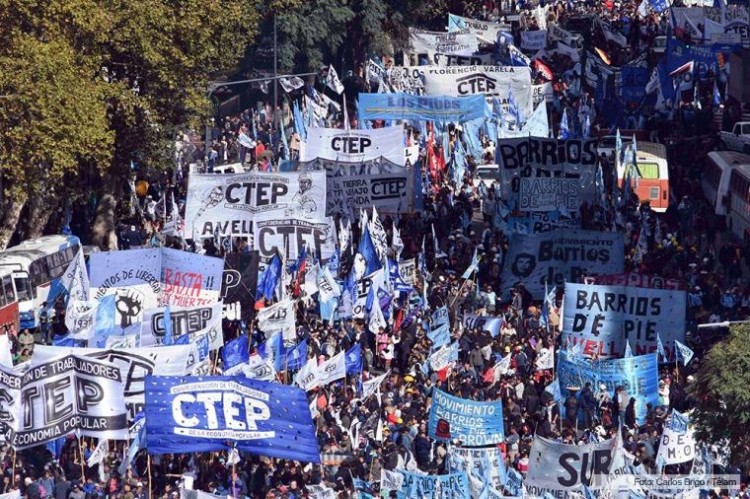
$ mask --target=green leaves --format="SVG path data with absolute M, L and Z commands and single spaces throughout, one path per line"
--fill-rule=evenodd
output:
M 750 325 L 732 326 L 729 338 L 713 346 L 702 362 L 700 369 L 695 375 L 695 381 L 688 386 L 688 393 L 695 400 L 696 408 L 692 416 L 692 420 L 696 427 L 696 435 L 702 441 L 711 443 L 724 444 L 728 441 L 733 463 L 747 462 L 750 458 L 750 434 L 747 430 L 750 426 L 750 362 Z
M 38 180 L 60 181 L 65 173 L 75 169 L 81 160 L 106 162 L 110 159 L 114 135 L 108 125 L 104 82 L 95 77 L 95 69 L 79 58 L 71 45 L 63 39 L 56 38 L 49 42 L 41 41 L 27 34 L 15 33 L 11 50 L 6 50 L 0 57 L 0 94 L 7 95 L 0 109 L 0 162 L 5 179 L 11 184 L 27 184 L 32 192 L 43 187 Z

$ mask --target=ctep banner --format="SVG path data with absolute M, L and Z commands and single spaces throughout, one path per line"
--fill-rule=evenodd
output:
M 624 245 L 622 233 L 607 233 L 574 229 L 561 229 L 552 231 L 532 234 L 518 234 L 513 237 L 506 257 L 502 275 L 503 292 L 507 297 L 515 284 L 521 282 L 535 299 L 542 300 L 545 295 L 545 282 L 549 287 L 578 281 L 593 267 L 606 274 L 623 272 L 624 266 Z M 569 308 L 566 297 L 565 309 Z
M 425 95 L 442 96 L 458 96 L 479 95 L 499 97 L 506 106 L 511 91 L 522 115 L 528 117 L 533 110 L 532 105 L 532 91 L 529 67 L 499 66 L 453 66 L 449 67 L 426 67 L 424 71 Z
M 324 263 L 334 254 L 336 245 L 336 233 L 333 218 L 328 217 L 318 221 L 314 221 L 298 218 L 268 219 L 254 221 L 254 233 L 255 249 L 259 251 L 261 262 L 268 263 L 277 253 L 281 254 L 289 261 L 297 259 L 304 246 Z
M 326 212 L 328 216 L 348 215 L 351 220 L 358 216 L 360 209 L 370 209 L 374 206 L 380 213 L 401 213 L 412 212 L 414 205 L 414 169 L 404 167 L 382 158 L 376 160 L 357 163 L 319 159 L 298 164 L 301 171 L 325 170 L 327 182 L 327 205 Z
M 6 394 L 0 401 L 0 412 L 6 415 L 2 423 L 2 432 L 16 451 L 44 444 L 74 432 L 80 435 L 109 439 L 126 439 L 128 435 L 127 413 L 123 393 L 124 387 L 120 369 L 112 363 L 76 355 L 64 355 L 44 362 L 32 361 L 30 366 L 23 375 L 0 369 L 0 389 Z
M 184 308 L 176 307 L 170 307 L 170 322 L 172 330 L 172 336 L 175 341 L 185 334 L 189 335 L 190 344 L 195 343 L 200 337 L 207 333 L 210 351 L 219 350 L 224 344 L 222 328 L 223 308 L 222 301 L 210 305 Z M 163 345 L 167 330 L 165 320 L 165 307 L 144 310 L 140 331 L 140 347 Z
M 299 388 L 241 377 L 213 376 L 183 377 L 149 376 L 146 380 L 146 429 L 149 452 L 155 454 L 210 451 L 228 449 L 233 441 L 238 450 L 270 457 L 320 463 L 320 454 L 306 393 Z
M 565 286 L 565 303 L 563 317 L 563 342 L 571 345 L 582 344 L 584 355 L 606 359 L 623 357 L 626 349 L 625 345 L 629 342 L 635 356 L 657 351 L 657 335 L 660 336 L 670 361 L 674 361 L 675 341 L 685 342 L 686 291 L 640 288 L 610 285 L 579 284 L 568 282 Z
M 382 157 L 398 165 L 403 166 L 405 161 L 404 150 L 404 132 L 402 126 L 392 126 L 377 129 L 349 130 L 326 128 L 310 128 L 307 132 L 307 141 L 301 161 L 313 160 L 317 158 L 348 162 L 359 162 L 377 159 Z
M 252 220 L 267 220 L 277 218 L 300 218 L 313 221 L 320 221 L 325 218 L 326 194 L 326 180 L 323 172 L 266 173 L 253 172 L 227 175 L 191 175 L 188 187 L 186 206 L 185 239 L 199 239 L 235 235 L 246 236 L 252 232 Z
M 455 439 L 461 440 L 464 445 L 473 447 L 497 444 L 504 442 L 504 430 L 502 404 L 500 400 L 488 402 L 478 402 L 454 396 L 436 388 L 433 395 L 428 424 L 429 436 L 441 441 L 449 441 Z
M 33 358 L 41 363 L 46 363 L 57 357 L 64 355 L 78 355 L 111 363 L 119 368 L 124 390 L 123 394 L 125 399 L 129 420 L 133 420 L 136 414 L 143 411 L 145 406 L 145 391 L 144 380 L 147 375 L 185 375 L 190 373 L 198 360 L 192 345 L 178 345 L 159 347 L 116 349 L 108 349 L 48 346 L 39 344 L 35 346 Z

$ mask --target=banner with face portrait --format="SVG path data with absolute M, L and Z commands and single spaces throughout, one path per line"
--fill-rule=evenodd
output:
M 622 233 L 605 233 L 594 231 L 565 229 L 533 234 L 517 235 L 513 237 L 506 257 L 502 274 L 503 292 L 509 296 L 512 289 L 517 283 L 521 283 L 531 294 L 534 299 L 541 300 L 545 295 L 545 282 L 549 288 L 556 285 L 562 286 L 567 282 L 577 282 L 594 267 L 605 274 L 622 272 L 624 267 L 624 242 Z
M 186 211 L 185 237 L 189 239 L 212 238 L 216 236 L 247 235 L 252 233 L 252 220 L 266 220 L 278 218 L 294 218 L 312 221 L 322 221 L 325 217 L 326 183 L 325 172 L 270 173 L 254 172 L 228 175 L 191 175 L 187 193 Z

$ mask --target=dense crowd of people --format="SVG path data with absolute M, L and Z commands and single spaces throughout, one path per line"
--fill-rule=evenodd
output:
M 625 232 L 625 270 L 679 280 L 688 290 L 688 343 L 697 355 L 687 367 L 664 363 L 659 370 L 659 404 L 647 407 L 643 424 L 636 419 L 636 400 L 621 386 L 610 392 L 606 385 L 571 387 L 571 394 L 560 401 L 549 389 L 555 370 L 538 366 L 540 355 L 568 348 L 560 342 L 562 289 L 558 290 L 547 317 L 521 281 L 504 297 L 500 277 L 513 232 L 494 223 L 496 214 L 506 208 L 498 182 L 476 181 L 476 165 L 493 161 L 495 141 L 483 135 L 485 158 L 468 157 L 468 168 L 458 183 L 447 177 L 434 189 L 425 189 L 424 211 L 383 216 L 382 220 L 390 241 L 398 228 L 404 243 L 402 259 L 426 258 L 427 272 L 419 275 L 413 300 L 399 300 L 395 313 L 401 320 L 379 331 L 370 331 L 363 320 L 322 321 L 315 300 L 299 300 L 296 307 L 297 341 L 308 340 L 309 356 L 322 362 L 358 343 L 362 346 L 363 373 L 312 391 L 321 466 L 242 453 L 237 460 L 223 452 L 151 456 L 141 451 L 131 466 L 124 464 L 128 443 L 113 441 L 102 463 L 89 467 L 87 463 L 96 442 L 71 435 L 53 445 L 14 453 L 7 444 L 0 452 L 4 475 L 0 495 L 17 491 L 29 498 L 116 498 L 175 497 L 194 489 L 211 495 L 254 498 L 357 497 L 356 493 L 377 495 L 382 472 L 400 469 L 439 475 L 451 470 L 451 448 L 463 442 L 440 443 L 427 436 L 429 407 L 436 388 L 468 400 L 502 400 L 506 439 L 500 446 L 507 467 L 526 475 L 534 435 L 570 444 L 600 442 L 622 431 L 626 450 L 634 456 L 634 466 L 646 474 L 656 472 L 660 438 L 670 410 L 689 411 L 694 401 L 690 386 L 703 354 L 716 338 L 700 334 L 696 324 L 748 318 L 750 311 L 750 286 L 746 271 L 750 263 L 750 248 L 729 233 L 703 199 L 700 187 L 701 150 L 687 157 L 676 147 L 669 149 L 676 198 L 665 214 L 658 214 L 633 197 L 612 214 L 591 203 L 580 207 L 582 227 L 606 231 Z M 223 119 L 207 145 L 192 132 L 179 138 L 176 169 L 149 177 L 138 171 L 131 206 L 119 215 L 118 244 L 120 249 L 166 245 L 217 256 L 251 250 L 251 241 L 236 237 L 228 248 L 209 238 L 203 244 L 164 233 L 165 221 L 183 210 L 189 175 L 236 163 L 247 170 L 278 171 L 284 161 L 297 159 L 301 147 L 290 104 L 274 111 L 272 104 L 260 103 L 257 107 Z M 638 17 L 635 5 L 617 9 L 610 4 L 569 6 L 559 2 L 547 13 L 547 22 L 561 23 L 580 14 L 601 16 L 628 39 L 626 46 L 608 52 L 613 66 L 623 65 L 648 48 L 656 37 L 667 33 L 667 13 Z M 637 124 L 656 141 L 681 140 L 709 133 L 711 88 L 701 89 L 704 106 L 696 111 L 690 103 L 671 108 L 640 110 Z M 572 59 L 554 53 L 545 60 L 555 73 L 550 111 L 551 123 L 558 124 L 565 108 L 577 117 L 581 106 L 590 106 L 595 114 L 598 103 L 581 88 L 582 70 Z M 433 311 L 448 306 L 452 339 L 459 343 L 458 359 L 447 373 L 425 369 L 433 345 L 427 334 Z M 34 344 L 65 333 L 62 314 L 55 315 L 48 326 L 54 334 L 19 332 L 13 347 L 18 362 L 31 358 Z M 503 321 L 498 334 L 463 326 L 463 316 L 470 314 L 498 317 Z M 361 400 L 361 382 L 389 372 L 377 395 Z M 521 31 L 539 29 L 539 20 L 529 8 L 512 34 L 520 44 Z M 726 474 L 750 472 L 728 464 L 721 449 L 714 449 L 713 463 Z M 246 324 L 254 353 L 268 338 L 255 324 Z M 498 21 L 506 16 L 493 1 L 475 16 Z M 604 157 L 604 184 L 612 186 L 614 159 Z M 243 327 L 225 320 L 225 343 L 235 338 Z M 461 277 L 476 252 L 481 261 L 471 279 Z M 433 229 L 440 246 L 422 251 L 424 238 L 431 238 Z M 692 462 L 667 466 L 665 472 L 688 472 Z M 327 125 L 342 125 L 343 114 L 330 113 Z M 254 148 L 240 142 L 240 135 L 252 137 Z M 354 219 L 351 226 L 356 240 L 362 229 Z M 607 126 L 601 119 L 593 121 L 594 132 Z M 217 357 L 211 369 L 220 373 L 224 369 Z M 454 128 L 452 149 L 463 133 Z M 333 495 L 323 496 L 318 486 L 333 489 Z M 735 497 L 749 498 L 745 487 Z M 712 149 L 709 141 L 701 153 Z M 291 383 L 291 372 L 282 377 Z M 594 46 L 608 46 L 599 39 Z

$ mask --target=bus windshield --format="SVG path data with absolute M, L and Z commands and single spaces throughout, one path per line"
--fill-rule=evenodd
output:
M 33 295 L 29 278 L 24 276 L 25 277 L 14 277 L 14 281 L 16 289 L 17 297 L 19 302 L 33 300 Z
M 646 162 L 642 163 L 638 163 L 637 166 L 642 179 L 648 179 L 652 180 L 659 179 L 659 167 L 657 163 L 649 163 Z

